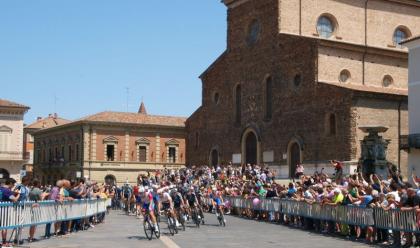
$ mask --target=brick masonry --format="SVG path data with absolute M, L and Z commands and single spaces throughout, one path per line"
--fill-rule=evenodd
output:
M 362 42 L 363 38 L 348 37 L 348 41 L 323 41 L 310 35 L 298 35 L 292 32 L 288 33 L 280 28 L 285 23 L 296 23 L 294 12 L 289 15 L 282 9 L 287 1 L 270 0 L 264 1 L 249 0 L 235 7 L 228 8 L 228 42 L 226 51 L 201 75 L 202 83 L 202 105 L 187 121 L 187 165 L 209 164 L 211 149 L 218 148 L 220 163 L 227 163 L 232 160 L 232 154 L 244 154 L 243 134 L 248 128 L 253 130 L 259 135 L 259 162 L 263 161 L 263 151 L 273 151 L 275 160 L 268 163 L 279 169 L 282 178 L 289 176 L 288 166 L 291 162 L 290 149 L 293 139 L 299 143 L 302 162 L 310 166 L 324 166 L 329 159 L 337 159 L 356 164 L 360 155 L 360 140 L 364 137 L 358 127 L 366 125 L 384 125 L 390 127 L 384 137 L 391 140 L 388 157 L 392 163 L 400 164 L 405 173 L 407 152 L 398 150 L 399 134 L 407 134 L 407 94 L 388 94 L 381 84 L 384 73 L 392 73 L 395 83 L 389 87 L 407 90 L 407 55 L 404 50 L 388 49 L 386 43 L 381 47 L 373 44 L 365 49 L 354 42 Z M 341 86 L 338 81 L 339 71 L 344 68 L 350 70 L 352 75 L 349 84 L 375 87 L 376 93 L 363 90 L 354 90 Z M 264 118 L 265 81 L 269 76 L 273 78 L 272 96 L 272 117 L 269 121 Z M 249 45 L 246 41 L 250 24 L 255 20 L 259 20 L 262 29 L 255 45 Z M 235 123 L 235 86 L 241 84 L 241 124 Z M 328 117 L 331 113 L 336 115 L 336 135 L 328 135 Z M 343 8 L 350 3 L 346 1 L 324 1 L 329 3 L 334 2 Z M 293 81 L 298 73 L 301 77 L 301 82 L 297 87 Z M 220 96 L 217 104 L 214 98 L 216 92 Z M 342 33 L 342 27 L 350 24 L 344 23 L 339 27 Z M 408 10 L 404 5 L 398 11 Z M 383 55 L 378 55 L 379 50 L 383 48 Z M 302 18 L 302 22 L 314 20 Z M 301 24 L 308 29 L 309 23 Z M 334 14 L 335 8 L 328 11 Z M 418 18 L 419 12 L 412 18 Z M 375 58 L 374 62 L 367 60 Z M 316 33 L 316 19 L 314 25 Z M 341 22 L 347 21 L 340 18 Z

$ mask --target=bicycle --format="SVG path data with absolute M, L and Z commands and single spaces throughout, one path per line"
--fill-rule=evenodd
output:
M 144 215 L 144 219 L 143 224 L 145 234 L 148 240 L 152 240 L 154 234 L 158 240 L 160 237 L 160 232 L 157 232 L 155 228 L 155 227 L 151 221 L 151 219 L 149 211 L 147 210 Z M 160 229 L 159 224 L 157 221 L 156 224 L 158 227 L 158 229 Z
M 185 232 L 185 222 L 186 218 L 185 211 L 180 208 L 176 208 L 175 210 L 178 218 L 178 222 L 181 224 L 183 232 L 184 230 Z
M 172 236 L 178 233 L 178 230 L 176 225 L 176 221 L 174 217 L 172 215 L 169 209 L 166 209 L 165 212 L 165 214 L 167 217 L 168 228 L 170 233 Z
M 223 212 L 223 207 L 221 204 L 220 206 L 216 206 L 216 215 L 219 222 L 219 225 L 225 227 L 226 225 L 226 223 Z
M 193 222 L 195 223 L 197 228 L 201 227 L 200 226 L 201 220 L 198 213 L 197 208 L 195 205 L 191 210 L 192 218 Z

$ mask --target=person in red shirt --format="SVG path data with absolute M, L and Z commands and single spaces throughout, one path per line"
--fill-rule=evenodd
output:
M 335 169 L 335 180 L 337 184 L 341 184 L 343 172 L 343 166 L 342 162 L 335 160 L 331 160 L 330 162 Z

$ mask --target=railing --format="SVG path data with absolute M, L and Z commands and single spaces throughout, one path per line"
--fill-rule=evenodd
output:
M 84 200 L 65 201 L 61 203 L 56 201 L 26 202 L 21 203 L 1 202 L 0 205 L 0 229 L 16 229 L 14 228 L 50 223 L 90 217 L 102 213 L 104 213 L 111 204 L 111 199 L 82 199 Z
M 294 216 L 298 216 L 306 218 L 324 221 L 332 221 L 338 223 L 365 227 L 372 226 L 381 229 L 409 232 L 413 232 L 420 233 L 420 229 L 418 223 L 418 218 L 415 210 L 404 211 L 398 210 L 390 210 L 386 211 L 381 208 L 365 208 L 351 205 L 345 206 L 322 205 L 318 203 L 311 204 L 304 201 L 298 201 L 286 199 L 270 198 L 272 199 L 260 199 L 258 204 L 254 204 L 252 199 L 246 199 L 239 197 L 224 196 L 223 199 L 229 201 L 232 208 L 246 209 L 250 209 L 258 211 L 277 212 L 285 215 Z M 205 201 L 206 204 L 211 204 L 211 200 L 207 198 Z

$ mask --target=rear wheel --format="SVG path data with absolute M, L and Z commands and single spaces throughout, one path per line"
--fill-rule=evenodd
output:
M 200 222 L 201 222 L 199 218 L 198 217 L 197 211 L 195 210 L 193 210 L 192 217 L 194 221 L 194 224 L 195 222 L 197 228 L 201 227 L 200 226 Z

